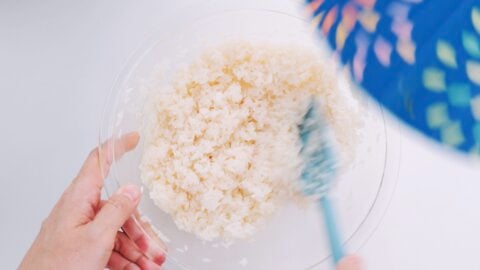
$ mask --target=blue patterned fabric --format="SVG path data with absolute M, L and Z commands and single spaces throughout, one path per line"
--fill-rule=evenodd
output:
M 349 67 L 353 77 L 361 86 L 384 106 L 400 118 L 430 137 L 444 144 L 465 152 L 480 154 L 480 0 L 307 0 L 307 6 L 313 20 L 343 63 Z

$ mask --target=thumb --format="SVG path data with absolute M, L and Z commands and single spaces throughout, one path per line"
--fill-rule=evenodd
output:
M 361 259 L 357 256 L 353 255 L 349 255 L 345 257 L 338 263 L 338 264 L 336 268 L 338 270 L 362 270 L 363 268 Z
M 117 233 L 120 228 L 134 212 L 140 200 L 141 194 L 139 187 L 135 185 L 122 186 L 113 196 L 112 195 L 106 203 L 100 210 L 91 224 L 96 230 L 104 233 L 114 239 Z

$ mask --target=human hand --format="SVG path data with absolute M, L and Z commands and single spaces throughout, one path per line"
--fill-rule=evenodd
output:
M 138 187 L 133 185 L 123 186 L 107 201 L 101 201 L 100 197 L 103 184 L 103 178 L 100 165 L 107 173 L 113 158 L 108 151 L 101 151 L 107 155 L 100 155 L 99 149 L 95 149 L 90 154 L 77 176 L 65 191 L 49 215 L 43 223 L 40 232 L 19 267 L 20 270 L 73 269 L 103 269 L 107 267 L 114 270 L 121 269 L 161 269 L 161 265 L 165 259 L 165 250 L 158 246 L 140 226 L 132 216 L 140 200 L 141 193 Z M 124 153 L 135 148 L 139 140 L 139 135 L 135 133 L 130 133 L 115 141 L 115 152 L 116 158 L 120 158 Z M 110 140 L 101 147 L 106 149 L 114 141 Z
M 363 264 L 360 258 L 354 255 L 347 255 L 339 262 L 336 268 L 338 270 L 360 270 L 364 269 L 363 266 Z

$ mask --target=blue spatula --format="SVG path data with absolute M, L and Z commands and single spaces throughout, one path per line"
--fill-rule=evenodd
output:
M 317 200 L 319 206 L 322 210 L 328 235 L 331 251 L 335 265 L 341 260 L 344 255 L 342 244 L 335 218 L 333 208 L 328 193 L 333 182 L 336 176 L 336 161 L 331 143 L 327 126 L 318 110 L 316 102 L 312 100 L 299 128 L 300 137 L 302 145 L 301 152 L 301 156 L 303 160 L 303 168 L 301 180 L 302 191 L 308 196 L 314 196 Z

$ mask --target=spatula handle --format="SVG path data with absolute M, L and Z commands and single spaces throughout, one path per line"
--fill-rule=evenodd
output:
M 338 229 L 331 201 L 326 194 L 319 200 L 319 204 L 322 210 L 326 227 L 333 259 L 336 264 L 343 258 L 344 254 L 342 243 Z

